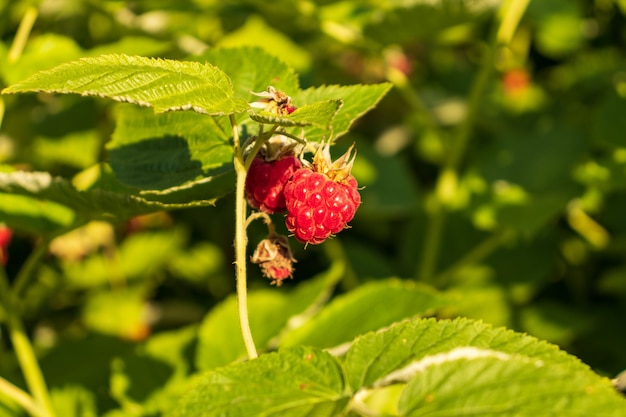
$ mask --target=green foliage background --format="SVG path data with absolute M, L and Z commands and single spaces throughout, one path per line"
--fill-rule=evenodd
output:
M 322 246 L 293 246 L 297 260 L 295 280 L 276 290 L 255 269 L 250 270 L 252 325 L 255 336 L 266 347 L 307 345 L 329 348 L 407 316 L 408 306 L 416 306 L 411 315 L 463 316 L 526 333 L 559 345 L 603 375 L 612 376 L 626 368 L 626 75 L 626 3 L 622 0 L 532 0 L 508 48 L 498 49 L 488 72 L 480 72 L 492 29 L 497 2 L 460 0 L 424 1 L 183 1 L 0 1 L 0 86 L 7 87 L 36 72 L 79 58 L 111 53 L 204 61 L 219 47 L 258 46 L 296 69 L 302 89 L 325 85 L 393 82 L 395 88 L 332 147 L 334 156 L 356 141 L 359 154 L 353 171 L 362 188 L 363 203 L 349 229 Z M 94 223 L 54 244 L 22 300 L 24 319 L 42 356 L 42 366 L 53 391 L 55 405 L 69 416 L 90 415 L 92 409 L 113 416 L 158 414 L 181 394 L 181 382 L 196 370 L 209 370 L 240 358 L 244 352 L 235 319 L 233 259 L 233 199 L 228 178 L 205 194 L 203 205 L 128 219 L 124 217 L 178 204 L 177 195 L 145 197 L 112 224 Z M 55 189 L 96 183 L 113 192 L 127 191 L 100 161 L 132 169 L 137 162 L 117 158 L 123 129 L 145 110 L 92 97 L 32 94 L 2 96 L 4 112 L 0 134 L 0 170 L 47 171 L 66 180 Z M 33 201 L 12 184 L 12 192 L 0 194 L 0 220 L 15 228 L 7 271 L 12 277 L 42 237 L 53 238 L 82 214 L 52 201 Z M 40 12 L 21 57 L 13 61 L 10 49 L 25 10 L 34 4 Z M 20 372 L 7 340 L 0 338 L 0 375 L 21 384 Z M 163 189 L 186 179 L 151 176 L 151 189 Z M 104 193 L 82 208 L 116 206 L 110 194 Z M 290 333 L 287 319 L 295 316 L 316 318 Z M 254 223 L 249 231 L 252 245 L 264 237 L 265 227 Z M 458 141 L 469 113 L 473 122 L 465 148 Z M 480 76 L 485 84 L 479 101 L 471 101 Z M 196 117 L 190 113 L 166 113 L 174 119 Z M 445 176 L 453 158 L 458 157 L 453 176 Z M 328 298 L 331 302 L 323 314 L 314 315 Z M 0 407 L 0 417 L 17 412 Z M 295 81 L 286 73 L 277 83 Z M 226 60 L 217 67 L 236 65 Z

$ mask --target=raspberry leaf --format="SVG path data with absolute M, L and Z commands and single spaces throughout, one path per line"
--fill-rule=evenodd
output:
M 338 99 L 321 101 L 299 107 L 295 112 L 287 116 L 279 117 L 268 112 L 256 112 L 250 111 L 250 118 L 259 123 L 272 124 L 287 127 L 297 126 L 301 127 L 308 126 L 314 126 L 320 129 L 326 130 L 332 123 L 335 117 L 342 105 L 342 101 Z
M 155 114 L 148 109 L 123 104 L 118 111 L 118 122 L 111 142 L 107 144 L 111 166 L 118 179 L 125 184 L 144 190 L 155 190 L 167 194 L 169 188 L 177 189 L 189 182 L 200 181 L 207 184 L 214 177 L 232 170 L 233 151 L 230 142 L 230 132 L 220 123 L 220 119 L 208 117 L 192 112 L 170 112 L 162 114 Z M 192 188 L 194 184 L 186 184 Z
M 326 100 L 341 100 L 343 104 L 329 126 L 334 138 L 339 137 L 347 132 L 354 121 L 373 108 L 385 95 L 392 86 L 388 83 L 365 85 L 339 86 L 335 85 L 316 88 L 310 88 L 306 90 L 302 90 L 292 94 L 293 103 L 297 106 L 303 106 L 308 104 Z M 319 141 L 327 137 L 326 129 L 316 128 L 306 130 L 306 136 L 309 141 Z
M 272 340 L 280 335 L 282 329 L 286 327 L 289 321 L 297 316 L 304 320 L 303 314 L 312 314 L 312 306 L 329 295 L 334 285 L 343 275 L 343 268 L 336 266 L 320 276 L 299 285 L 292 291 L 285 289 L 259 290 L 250 292 L 248 299 L 251 327 L 254 339 L 258 347 L 264 349 Z M 245 347 L 240 337 L 237 298 L 233 295 L 213 309 L 204 319 L 199 329 L 195 365 L 199 370 L 207 370 L 226 365 L 246 355 Z
M 356 339 L 346 356 L 344 366 L 351 389 L 358 390 L 356 396 L 364 399 L 372 392 L 392 385 L 396 387 L 395 393 L 386 405 L 398 409 L 400 415 L 407 416 L 427 415 L 435 410 L 446 415 L 467 416 L 479 414 L 493 416 L 516 415 L 525 416 L 544 415 L 547 409 L 550 415 L 601 415 L 618 416 L 626 403 L 613 389 L 608 380 L 597 375 L 576 358 L 560 350 L 555 346 L 527 335 L 500 328 L 495 329 L 486 324 L 468 319 L 445 320 L 423 319 L 396 324 L 385 330 L 367 334 Z
M 209 205 L 213 204 L 217 196 L 213 194 L 218 189 L 224 189 L 214 184 L 206 188 L 199 184 L 201 191 L 190 186 L 185 189 L 173 191 L 168 195 L 144 195 L 134 194 L 120 185 L 115 186 L 95 184 L 93 188 L 88 190 L 78 190 L 71 181 L 58 177 L 52 177 L 48 172 L 21 172 L 0 173 L 0 192 L 15 194 L 32 198 L 35 205 L 42 206 L 41 200 L 56 203 L 74 211 L 82 217 L 88 219 L 122 220 L 137 215 L 167 209 Z M 50 228 L 54 225 L 63 226 L 68 224 L 74 217 L 66 211 L 51 204 L 51 211 L 40 215 L 40 211 L 32 207 L 28 209 L 38 221 L 45 222 Z M 204 193 L 204 199 L 200 200 L 196 193 Z M 232 183 L 232 177 L 225 181 L 229 187 Z M 23 204 L 32 205 L 27 201 L 22 201 Z
M 270 85 L 289 94 L 298 90 L 299 86 L 297 75 L 292 68 L 275 56 L 270 54 L 258 47 L 242 47 L 240 48 L 220 48 L 210 50 L 198 56 L 190 57 L 191 60 L 210 63 L 221 69 L 231 80 L 233 84 L 235 97 L 243 98 L 248 102 L 258 100 L 251 92 L 263 91 Z
M 173 416 L 180 417 L 202 416 L 207 417 L 228 415 L 254 417 L 289 416 L 294 417 L 339 415 L 346 405 L 349 398 L 345 389 L 342 370 L 338 361 L 328 353 L 315 348 L 297 347 L 263 355 L 255 360 L 239 363 L 210 371 L 197 378 L 189 391 L 181 400 Z
M 448 302 L 447 298 L 425 286 L 393 279 L 368 283 L 346 294 L 336 298 L 315 316 L 301 326 L 286 334 L 282 341 L 283 346 L 290 346 L 302 344 L 317 346 L 324 348 L 336 346 L 349 341 L 358 335 L 390 325 L 397 321 L 421 315 L 432 313 L 435 309 L 445 306 Z
M 42 201 L 28 196 L 4 193 L 0 193 L 0 220 L 5 224 L 16 230 L 47 235 L 68 227 L 74 222 L 75 214 L 72 210 L 62 205 L 49 201 Z M 0 174 L 0 181 L 2 181 L 2 176 L 7 174 Z
M 70 93 L 100 97 L 152 107 L 157 113 L 175 110 L 190 110 L 211 115 L 226 115 L 245 111 L 248 106 L 244 100 L 235 98 L 231 81 L 222 71 L 212 65 L 189 62 L 111 54 L 81 59 L 60 65 L 49 70 L 37 72 L 25 80 L 4 89 L 3 93 L 39 92 L 60 93 Z

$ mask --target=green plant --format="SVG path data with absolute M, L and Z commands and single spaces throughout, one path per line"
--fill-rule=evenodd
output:
M 105 415 L 109 417 L 165 415 L 200 416 L 465 415 L 623 415 L 625 402 L 608 381 L 572 355 L 536 338 L 466 318 L 423 318 L 436 313 L 444 317 L 455 315 L 457 304 L 481 299 L 459 286 L 448 292 L 437 291 L 507 242 L 521 230 L 531 235 L 541 221 L 534 216 L 505 216 L 522 191 L 505 187 L 503 200 L 477 202 L 498 213 L 486 218 L 494 234 L 446 269 L 440 268 L 447 222 L 455 221 L 460 207 L 478 217 L 483 212 L 461 202 L 473 170 L 463 168 L 493 74 L 495 56 L 508 48 L 528 1 L 508 1 L 490 15 L 495 21 L 490 43 L 481 47 L 481 62 L 470 91 L 464 119 L 450 131 L 437 125 L 411 86 L 401 59 L 388 67 L 386 74 L 421 125 L 427 126 L 434 143 L 445 143 L 449 152 L 433 153 L 440 166 L 432 193 L 424 204 L 427 221 L 421 258 L 415 275 L 426 284 L 397 279 L 380 279 L 354 284 L 355 274 L 339 239 L 324 241 L 331 267 L 293 286 L 248 291 L 248 244 L 256 218 L 266 221 L 270 233 L 252 258 L 278 286 L 291 272 L 292 255 L 279 231 L 280 222 L 264 213 L 248 214 L 245 190 L 247 176 L 259 150 L 277 136 L 316 147 L 346 135 L 356 119 L 373 108 L 390 89 L 390 83 L 300 89 L 296 72 L 281 60 L 257 47 L 218 48 L 181 60 L 151 59 L 134 55 L 100 54 L 69 61 L 21 80 L 14 79 L 4 93 L 45 93 L 81 95 L 125 102 L 114 107 L 114 127 L 106 161 L 88 161 L 72 178 L 3 166 L 0 175 L 0 211 L 7 226 L 39 237 L 36 247 L 13 276 L 0 269 L 1 317 L 27 388 L 14 373 L 0 379 L 0 416 L 27 413 L 42 416 Z M 211 267 L 201 264 L 212 257 L 211 246 L 184 247 L 185 234 L 176 228 L 148 230 L 140 222 L 169 222 L 159 212 L 227 204 L 234 188 L 236 296 L 224 297 L 228 290 L 214 290 L 220 303 L 211 307 L 201 323 L 148 335 L 142 321 L 144 301 L 162 282 L 163 269 L 191 283 Z M 61 288 L 57 302 L 70 304 L 76 293 L 86 293 L 81 319 L 101 336 L 86 337 L 73 346 L 65 343 L 39 360 L 23 321 L 43 307 L 28 300 L 45 300 L 54 285 Z M 430 13 L 452 27 L 466 16 L 465 2 L 443 2 L 451 8 L 445 12 L 420 3 L 411 12 Z M 61 239 L 79 239 L 71 230 L 93 237 L 95 250 L 70 256 L 54 246 Z M 73 355 L 84 350 L 104 357 L 89 364 L 89 376 L 64 375 L 79 371 Z M 388 22 L 371 23 L 364 32 L 383 41 Z M 344 12 L 358 22 L 353 6 L 341 3 L 327 6 L 326 13 Z M 384 19 L 405 22 L 416 16 L 392 7 Z M 526 88 L 524 74 L 516 73 L 507 78 L 511 91 Z M 266 263 L 275 256 L 259 255 L 259 251 L 280 252 L 279 273 Z M 126 224 L 119 249 L 110 224 Z M 18 56 L 27 29 L 18 36 L 11 56 Z M 337 37 L 347 32 L 326 23 L 325 33 Z M 377 218 L 367 225 L 379 234 L 386 219 Z M 59 264 L 46 265 L 43 260 L 49 250 L 56 254 Z M 108 404 L 100 395 L 103 378 L 110 395 Z M 231 229 L 219 218 L 214 224 L 219 233 Z M 258 93 L 272 86 L 258 110 Z M 340 280 L 345 293 L 330 297 Z M 33 25 L 32 9 L 21 26 Z M 402 41 L 401 24 L 391 40 Z M 380 175 L 397 172 L 393 162 Z M 542 206 L 541 219 L 553 211 Z

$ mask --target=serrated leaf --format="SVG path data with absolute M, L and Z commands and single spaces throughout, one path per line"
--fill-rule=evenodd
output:
M 387 375 L 405 366 L 412 361 L 418 361 L 425 357 L 451 351 L 456 348 L 467 347 L 492 350 L 505 354 L 514 354 L 556 365 L 564 365 L 584 367 L 576 358 L 568 355 L 554 346 L 533 337 L 501 328 L 495 328 L 483 323 L 466 319 L 446 320 L 422 319 L 396 324 L 383 331 L 364 335 L 356 339 L 346 355 L 345 367 L 351 387 L 355 389 L 371 385 Z
M 231 80 L 233 84 L 235 97 L 243 98 L 247 101 L 255 101 L 259 98 L 250 93 L 265 91 L 269 85 L 289 95 L 293 94 L 299 87 L 297 75 L 290 67 L 278 58 L 258 47 L 242 47 L 240 48 L 224 48 L 212 49 L 198 56 L 193 56 L 189 59 L 200 62 L 209 62 L 222 70 Z
M 431 313 L 434 309 L 446 305 L 446 298 L 427 287 L 405 281 L 395 280 L 384 280 L 366 284 L 344 295 L 337 297 L 309 321 L 284 336 L 282 346 L 291 346 L 301 344 L 312 345 L 325 348 L 336 346 L 352 339 L 358 335 L 390 325 L 394 322 L 408 318 Z
M 431 361 L 408 383 L 401 396 L 398 405 L 399 415 L 408 417 L 429 416 L 434 414 L 463 417 L 480 415 L 485 417 L 506 416 L 534 417 L 539 416 L 623 416 L 626 405 L 626 401 L 617 394 L 607 380 L 583 371 L 568 366 L 552 364 L 520 355 L 508 355 L 487 350 L 474 349 L 463 352 L 457 349 L 443 356 L 426 358 Z
M 209 64 L 111 54 L 81 59 L 60 65 L 49 70 L 39 72 L 22 81 L 4 89 L 3 93 L 39 92 L 60 93 L 71 93 L 102 97 L 152 107 L 157 113 L 175 110 L 190 110 L 211 115 L 226 115 L 244 111 L 249 107 L 244 100 L 234 98 L 232 84 L 226 75 L 219 69 Z
M 87 219 L 121 220 L 135 215 L 148 213 L 160 210 L 187 207 L 195 205 L 208 205 L 213 202 L 209 200 L 191 200 L 187 203 L 177 202 L 172 203 L 157 201 L 161 196 L 150 196 L 150 199 L 134 195 L 98 189 L 80 191 L 68 180 L 58 177 L 52 177 L 49 173 L 41 172 L 23 172 L 19 171 L 11 173 L 0 173 L 0 191 L 39 199 L 48 200 L 68 207 Z M 169 199 L 174 200 L 181 195 L 175 194 L 163 196 L 163 200 Z M 204 196 L 211 198 L 211 193 Z
M 187 394 L 181 399 L 175 417 L 218 416 L 275 417 L 279 416 L 300 417 L 328 416 L 339 415 L 348 400 L 344 385 L 341 365 L 330 354 L 314 348 L 298 347 L 263 355 L 254 360 L 235 364 L 205 373 L 197 379 Z
M 381 83 L 383 84 L 365 85 L 341 86 L 334 85 L 332 86 L 326 86 L 299 91 L 292 95 L 293 102 L 296 107 L 302 107 L 307 104 L 330 100 L 340 100 L 343 104 L 335 116 L 330 127 L 333 138 L 337 138 L 346 133 L 355 120 L 363 115 L 370 110 L 381 100 L 391 87 L 390 83 Z M 306 130 L 306 138 L 310 141 L 320 141 L 328 136 L 326 130 L 318 128 L 311 128 Z M 295 130 L 293 134 L 299 134 Z
M 445 416 L 561 416 L 566 415 L 589 416 L 602 415 L 617 416 L 622 415 L 626 402 L 613 388 L 608 380 L 592 372 L 588 366 L 554 346 L 527 335 L 465 319 L 435 321 L 428 319 L 401 323 L 383 331 L 362 336 L 356 340 L 347 355 L 344 367 L 352 389 L 359 389 L 355 394 L 364 407 L 393 409 L 393 414 L 405 417 L 440 415 Z M 377 403 L 382 391 L 384 404 Z
M 135 106 L 125 105 L 119 107 L 119 117 L 112 141 L 107 144 L 110 164 L 118 180 L 127 185 L 144 190 L 165 190 L 169 188 L 182 186 L 186 183 L 193 181 L 211 182 L 212 177 L 219 176 L 232 171 L 233 149 L 229 141 L 230 133 L 225 132 L 218 119 L 191 112 L 172 112 L 161 114 L 155 114 L 149 110 Z
M 251 119 L 260 123 L 270 124 L 274 124 L 285 127 L 289 127 L 298 126 L 302 127 L 307 126 L 315 126 L 324 130 L 331 125 L 334 118 L 342 105 L 341 100 L 326 100 L 302 106 L 290 115 L 282 117 L 278 117 L 268 112 L 250 113 Z

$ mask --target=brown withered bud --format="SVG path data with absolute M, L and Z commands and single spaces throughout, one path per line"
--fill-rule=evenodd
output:
M 253 107 L 259 108 L 279 116 L 285 116 L 293 113 L 297 108 L 292 104 L 291 97 L 282 91 L 278 90 L 271 86 L 268 86 L 267 90 L 259 93 L 251 92 L 255 96 L 262 97 L 257 101 L 249 104 Z
M 251 258 L 251 262 L 259 265 L 264 276 L 271 280 L 271 284 L 278 286 L 282 285 L 282 281 L 287 278 L 291 278 L 294 270 L 293 265 L 296 261 L 293 257 L 289 246 L 287 237 L 282 235 L 272 234 L 261 241 L 257 246 Z

